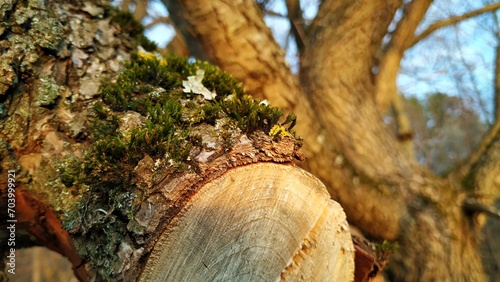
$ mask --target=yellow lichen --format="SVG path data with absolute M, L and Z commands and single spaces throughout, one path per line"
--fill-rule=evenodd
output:
M 270 129 L 269 134 L 271 136 L 280 136 L 281 138 L 286 137 L 293 137 L 283 126 L 276 124 Z
M 160 63 L 160 65 L 165 66 L 167 65 L 167 61 L 160 56 L 162 55 L 156 55 L 155 53 L 149 52 L 142 52 L 140 51 L 137 53 L 140 58 L 147 60 L 151 60 L 158 59 Z

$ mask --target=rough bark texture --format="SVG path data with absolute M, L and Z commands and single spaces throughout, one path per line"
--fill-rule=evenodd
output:
M 196 37 L 208 56 L 217 64 L 243 81 L 254 95 L 296 112 L 300 121 L 296 130 L 305 139 L 306 168 L 319 177 L 326 184 L 331 196 L 342 204 L 350 221 L 372 237 L 398 241 L 401 247 L 390 264 L 392 279 L 408 281 L 485 281 L 477 246 L 478 237 L 470 216 L 463 211 L 461 203 L 474 189 L 483 189 L 485 184 L 476 188 L 462 181 L 467 172 L 456 178 L 440 179 L 423 169 L 411 158 L 383 124 L 377 106 L 377 88 L 372 70 L 375 66 L 385 68 L 386 64 L 378 65 L 384 36 L 397 8 L 402 7 L 402 1 L 323 1 L 317 16 L 308 31 L 299 80 L 286 69 L 283 56 L 264 24 L 254 1 L 203 1 L 199 4 L 192 1 L 173 0 L 164 2 L 180 12 L 181 24 L 189 28 L 190 34 Z M 406 29 L 414 30 L 429 1 L 418 1 L 418 12 L 407 19 Z M 479 158 L 497 134 L 495 130 L 473 160 L 481 168 L 486 163 Z M 398 43 L 393 58 L 399 58 L 407 44 L 403 37 Z M 394 69 L 378 70 L 392 78 L 395 73 Z M 385 83 L 392 86 L 395 81 L 380 81 L 379 88 Z M 394 64 L 388 55 L 385 59 L 391 68 Z M 489 185 L 498 189 L 498 183 Z
M 84 4 L 69 2 L 55 4 L 35 1 L 6 1 L 0 8 L 0 16 L 6 25 L 2 28 L 0 68 L 4 79 L 0 93 L 2 112 L 0 125 L 1 199 L 3 208 L 7 197 L 7 170 L 15 170 L 17 235 L 15 248 L 20 248 L 35 245 L 45 246 L 64 255 L 71 261 L 77 277 L 83 281 L 90 279 L 89 271 L 76 251 L 70 236 L 62 227 L 57 214 L 67 209 L 74 201 L 71 193 L 63 192 L 61 183 L 56 180 L 59 173 L 57 163 L 67 155 L 82 156 L 83 145 L 78 142 L 87 136 L 87 120 L 92 99 L 98 92 L 100 81 L 103 77 L 115 75 L 134 44 L 130 36 L 116 37 L 122 32 L 116 24 L 110 23 L 108 3 L 96 1 Z M 5 243 L 7 210 L 2 208 L 0 215 L 2 227 L 1 241 Z M 2 244 L 2 254 L 8 245 Z

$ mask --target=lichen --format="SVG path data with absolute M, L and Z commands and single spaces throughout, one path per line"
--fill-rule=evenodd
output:
M 3 30 L 3 52 L 2 59 L 9 63 L 15 71 L 15 74 L 8 68 L 4 66 L 0 66 L 0 75 L 7 75 L 7 87 L 9 88 L 17 83 L 17 79 L 14 75 L 24 73 L 31 71 L 38 66 L 36 63 L 40 57 L 41 51 L 49 53 L 55 54 L 66 46 L 64 38 L 66 31 L 64 26 L 54 15 L 50 10 L 40 8 L 40 1 L 16 1 L 15 5 L 6 4 L 1 6 L 0 13 L 6 16 L 5 21 L 0 22 Z M 0 89 L 0 94 L 5 93 L 6 89 Z
M 35 98 L 35 106 L 48 106 L 55 103 L 56 100 L 61 94 L 65 87 L 58 85 L 53 77 L 42 77 L 39 79 L 39 83 L 37 91 L 37 95 Z
M 0 95 L 2 95 L 13 85 L 17 83 L 17 76 L 13 68 L 9 64 L 7 61 L 1 61 L 0 64 Z
M 281 125 L 274 125 L 269 132 L 269 135 L 275 137 L 279 136 L 280 137 L 282 138 L 287 137 L 294 137 Z
M 81 253 L 106 280 L 111 280 L 115 272 L 110 266 L 117 265 L 115 253 L 128 229 L 129 223 L 146 192 L 136 186 L 134 169 L 143 158 L 163 160 L 157 163 L 170 166 L 173 171 L 181 172 L 190 169 L 190 154 L 196 147 L 209 146 L 211 136 L 200 136 L 200 128 L 205 125 L 213 128 L 213 133 L 224 138 L 225 144 L 220 145 L 229 151 L 235 139 L 233 132 L 250 134 L 255 131 L 269 132 L 274 126 L 279 126 L 278 138 L 291 137 L 290 129 L 295 124 L 295 116 L 289 114 L 282 125 L 278 122 L 283 115 L 282 110 L 257 101 L 245 94 L 241 85 L 234 77 L 205 62 L 189 62 L 187 58 L 173 56 L 163 58 L 135 52 L 115 81 L 103 81 L 101 100 L 94 104 L 94 116 L 91 122 L 90 132 L 91 145 L 83 161 L 67 161 L 61 169 L 61 182 L 77 191 L 81 187 L 79 200 L 71 213 L 66 215 L 64 226 L 73 234 Z M 202 85 L 217 95 L 210 100 L 189 91 L 183 91 L 182 82 L 200 70 L 204 71 Z M 93 248 L 85 242 L 100 242 L 101 246 Z M 290 124 L 288 129 L 283 128 L 284 124 Z
M 58 50 L 59 45 L 63 40 L 64 28 L 60 22 L 53 18 L 40 19 L 39 17 L 34 17 L 31 22 L 32 26 L 29 32 L 31 36 L 35 39 L 35 44 L 43 48 L 54 50 Z

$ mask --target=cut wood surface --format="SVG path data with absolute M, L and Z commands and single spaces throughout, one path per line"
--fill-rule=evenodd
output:
M 272 163 L 258 163 L 232 169 L 216 179 L 205 184 L 190 200 L 159 238 L 141 276 L 141 281 L 330 281 L 352 281 L 354 270 L 354 249 L 343 210 L 336 202 L 331 201 L 323 184 L 310 174 L 294 166 Z

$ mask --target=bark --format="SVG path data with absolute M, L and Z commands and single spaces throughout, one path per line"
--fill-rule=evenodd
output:
M 399 94 L 396 94 L 392 99 L 392 109 L 396 127 L 397 132 L 396 135 L 398 140 L 403 146 L 410 157 L 413 158 L 414 154 L 413 142 L 413 135 L 408 115 L 406 114 L 406 110 L 403 103 L 404 103 L 403 97 Z
M 93 106 L 102 100 L 99 95 L 102 78 L 115 79 L 139 39 L 130 36 L 133 31 L 125 23 L 119 24 L 110 18 L 113 14 L 106 1 L 93 1 L 81 6 L 78 2 L 48 3 L 43 8 L 41 3 L 17 2 L 2 6 L 0 12 L 8 27 L 0 31 L 3 52 L 0 67 L 6 78 L 0 93 L 3 109 L 0 126 L 1 199 L 4 204 L 8 196 L 7 170 L 16 171 L 16 248 L 38 245 L 46 246 L 68 257 L 80 281 L 106 280 L 113 281 L 155 280 L 166 276 L 174 281 L 176 276 L 193 281 L 205 281 L 209 276 L 214 279 L 313 280 L 331 280 L 348 281 L 353 279 L 354 249 L 343 209 L 330 199 L 324 185 L 313 176 L 294 165 L 294 159 L 303 159 L 300 140 L 287 136 L 271 136 L 262 130 L 246 133 L 239 128 L 222 129 L 223 125 L 200 124 L 191 129 L 201 136 L 200 145 L 190 153 L 188 169 L 180 171 L 169 165 L 166 159 L 154 160 L 146 154 L 131 171 L 123 171 L 123 179 L 132 174 L 134 189 L 131 193 L 118 193 L 113 197 L 121 197 L 120 205 L 109 208 L 89 205 L 92 198 L 100 198 L 102 194 L 89 195 L 89 202 L 82 203 L 79 188 L 63 178 L 69 159 L 77 160 L 78 164 L 85 163 L 94 140 L 90 138 L 93 118 L 100 113 Z M 7 210 L 1 209 L 0 214 L 2 242 L 10 235 L 6 231 Z M 125 112 L 121 126 L 125 128 L 136 126 L 133 113 Z M 133 200 L 138 208 L 125 216 L 116 210 Z M 98 177 L 104 186 L 107 179 L 105 170 L 89 173 L 85 178 Z M 63 229 L 60 221 L 69 214 L 77 214 L 76 219 Z M 2 256 L 9 250 L 2 244 Z M 103 187 L 110 191 L 117 187 Z
M 205 1 L 196 5 L 191 1 L 165 1 L 180 9 L 182 16 L 175 25 L 186 24 L 213 61 L 242 80 L 253 95 L 296 112 L 299 118 L 297 131 L 305 140 L 306 167 L 326 184 L 331 196 L 343 205 L 350 221 L 373 237 L 399 241 L 401 247 L 390 264 L 392 279 L 409 281 L 485 281 L 477 246 L 478 237 L 468 214 L 464 214 L 461 204 L 468 194 L 460 180 L 437 178 L 421 167 L 407 154 L 383 124 L 377 108 L 377 92 L 372 71 L 378 61 L 383 38 L 397 8 L 401 7 L 401 1 L 324 1 L 308 33 L 307 47 L 301 61 L 300 81 L 286 68 L 282 54 L 264 24 L 255 4 L 250 1 L 236 3 L 224 1 Z
M 299 55 L 304 53 L 305 47 L 305 41 L 304 43 L 306 37 L 305 32 L 305 25 L 304 20 L 302 16 L 303 12 L 300 6 L 300 0 L 285 0 L 288 12 L 287 16 L 291 27 L 291 31 L 294 37 L 297 47 Z

